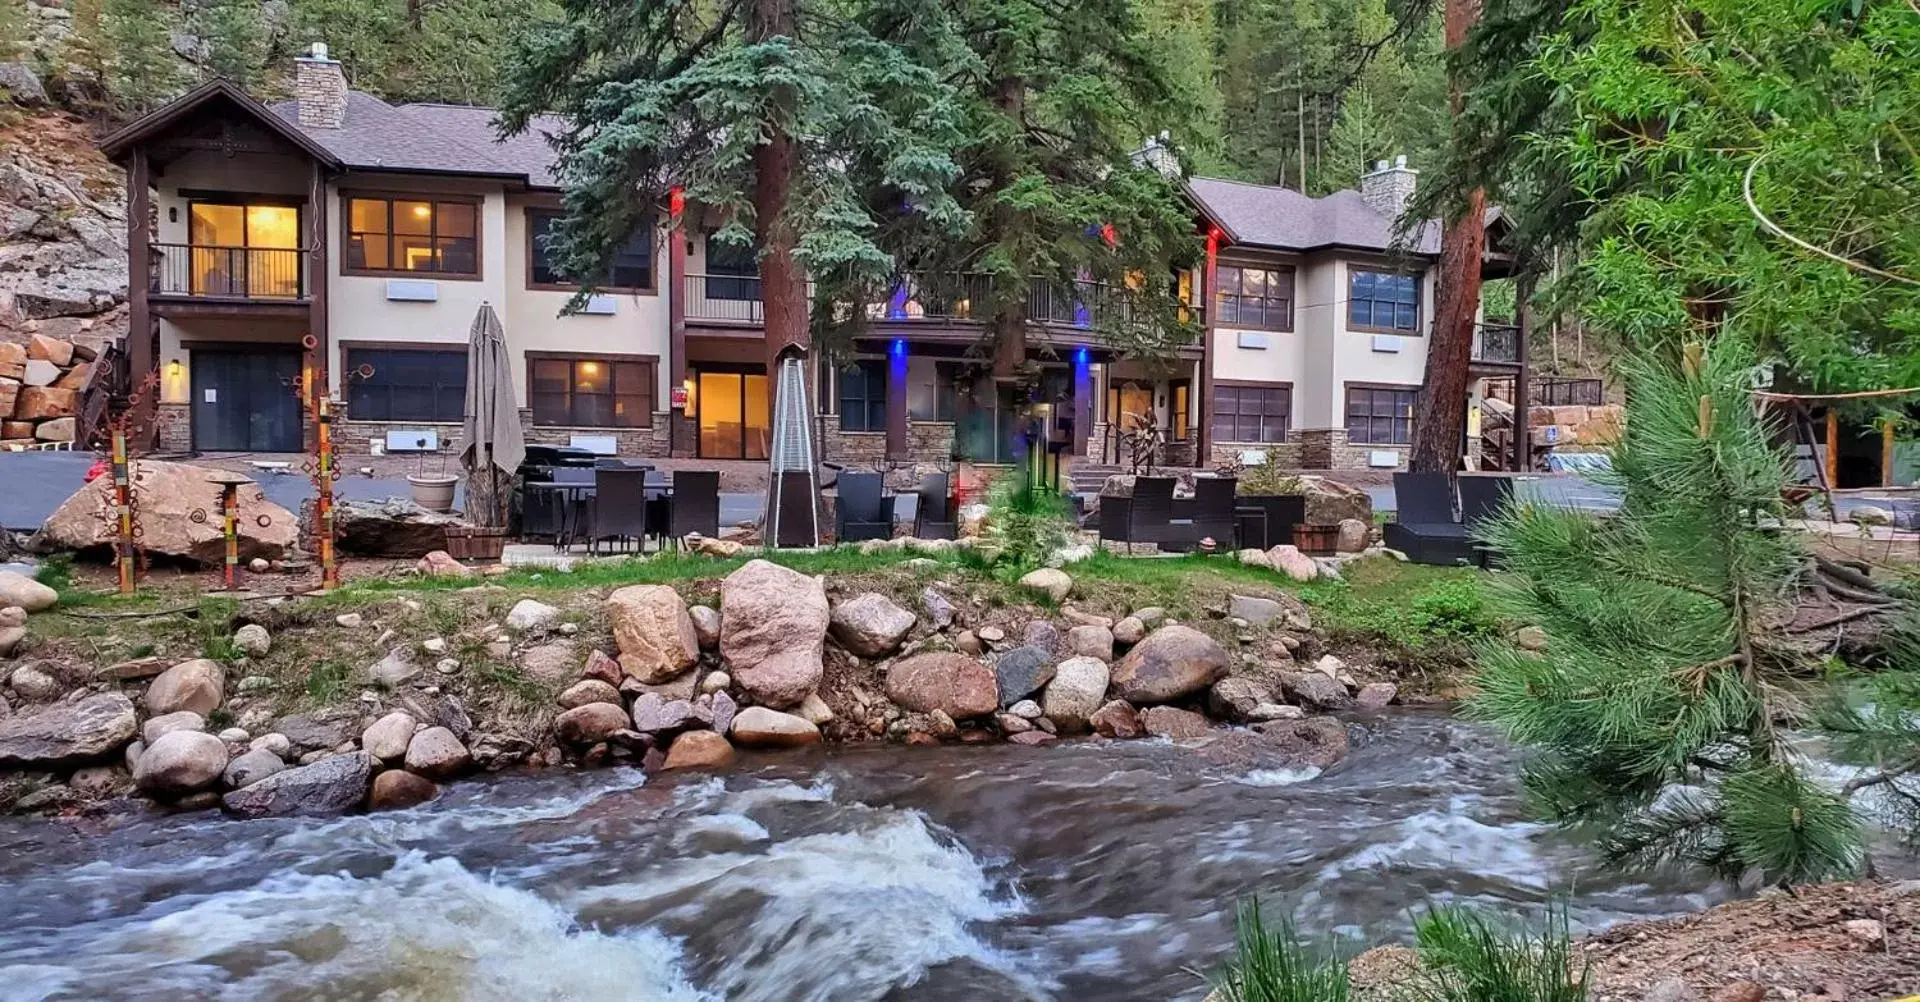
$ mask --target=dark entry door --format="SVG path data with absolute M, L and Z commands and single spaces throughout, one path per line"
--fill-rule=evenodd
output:
M 299 403 L 295 393 L 300 371 L 300 356 L 296 352 L 195 350 L 192 355 L 191 378 L 192 436 L 195 450 L 206 452 L 300 452 L 304 447 Z

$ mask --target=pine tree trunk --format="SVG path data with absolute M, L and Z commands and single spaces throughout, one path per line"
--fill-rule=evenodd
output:
M 997 381 L 1011 380 L 1017 376 L 1027 357 L 1026 275 L 1013 276 L 1014 289 L 994 289 L 995 311 L 991 322 L 994 341 L 993 374 Z M 1010 76 L 997 81 L 994 91 L 994 106 L 1006 116 L 1017 130 L 1024 114 L 1025 82 L 1024 77 Z M 1014 208 L 1002 203 L 995 206 L 991 219 L 992 232 L 986 235 L 990 244 L 1005 241 L 1016 224 Z M 1004 191 L 1013 181 L 1012 155 L 1004 152 L 994 172 L 996 190 Z
M 784 216 L 791 189 L 795 158 L 792 136 L 777 124 L 753 154 L 755 173 L 753 198 L 756 220 L 756 236 L 762 252 L 759 267 L 761 281 L 769 379 L 775 375 L 778 360 L 789 347 L 805 351 L 809 345 L 806 279 L 794 258 L 796 239 Z M 750 43 L 795 34 L 795 0 L 754 0 L 746 29 Z M 784 115 L 792 109 L 792 95 L 775 95 L 775 113 Z
M 1475 319 L 1479 304 L 1484 242 L 1485 190 L 1477 188 L 1467 194 L 1462 212 L 1444 229 L 1438 270 L 1435 317 L 1429 345 L 1425 381 L 1417 400 L 1410 465 L 1414 471 L 1445 473 L 1451 480 L 1458 470 L 1466 418 L 1466 401 Z M 1480 0 L 1445 0 L 1445 42 L 1450 51 L 1462 45 L 1480 14 Z M 1454 68 L 1449 85 L 1454 127 L 1460 128 L 1466 83 Z

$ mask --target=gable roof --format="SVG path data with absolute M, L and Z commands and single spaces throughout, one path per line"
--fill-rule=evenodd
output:
M 284 101 L 272 106 L 272 113 L 331 152 L 345 167 L 375 170 L 527 178 L 527 169 L 502 155 L 499 144 L 491 141 L 490 125 L 482 131 L 469 127 L 474 116 L 453 114 L 453 105 L 395 106 L 364 92 L 349 91 L 343 123 L 337 128 L 310 128 L 298 125 L 298 102 Z M 489 109 L 458 109 L 479 113 L 486 122 L 494 113 Z
M 1187 192 L 1208 219 L 1219 226 L 1234 244 L 1303 252 L 1333 248 L 1386 252 L 1401 250 L 1420 255 L 1438 255 L 1440 226 L 1427 220 L 1404 248 L 1394 246 L 1394 220 L 1369 206 L 1359 192 L 1350 189 L 1315 198 L 1291 189 L 1216 178 L 1192 177 L 1187 184 Z
M 199 86 L 172 102 L 138 119 L 101 141 L 100 148 L 109 159 L 118 161 L 136 145 L 160 135 L 208 105 L 222 100 L 230 102 L 271 132 L 331 168 L 343 166 L 341 160 L 327 148 L 234 85 L 222 79 L 215 79 Z

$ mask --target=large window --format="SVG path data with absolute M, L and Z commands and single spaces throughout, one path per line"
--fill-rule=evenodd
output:
M 442 199 L 352 196 L 347 199 L 347 232 L 345 268 L 349 273 L 420 273 L 470 277 L 479 275 L 478 204 L 472 201 Z
M 1215 385 L 1214 434 L 1219 441 L 1277 443 L 1286 441 L 1291 409 L 1291 387 L 1268 387 Z
M 1190 393 L 1190 381 L 1182 380 L 1169 383 L 1170 403 L 1170 440 L 1175 441 L 1186 441 L 1190 435 L 1189 419 Z
M 752 246 L 720 241 L 710 235 L 706 241 L 707 299 L 758 301 L 762 297 L 757 252 Z
M 878 360 L 864 360 L 856 363 L 854 367 L 838 369 L 840 426 L 842 431 L 882 432 L 887 428 L 887 380 L 886 363 Z
M 534 425 L 631 428 L 651 427 L 654 408 L 655 362 L 604 358 L 570 358 L 529 356 L 530 400 Z
M 621 291 L 651 290 L 654 283 L 652 256 L 653 221 L 650 216 L 616 251 L 608 271 L 596 284 L 607 289 Z M 564 214 L 559 210 L 535 208 L 526 210 L 529 238 L 529 286 L 565 289 L 575 288 L 578 284 L 563 276 L 554 266 L 548 250 L 550 234 Z
M 463 421 L 467 381 L 467 354 L 465 349 L 384 349 L 350 348 L 346 352 L 348 415 L 351 420 L 453 423 Z M 363 378 L 354 374 L 364 366 L 371 368 L 371 374 Z
M 1225 326 L 1289 332 L 1292 328 L 1292 307 L 1294 272 L 1290 269 L 1262 269 L 1222 266 L 1216 272 L 1217 324 Z
M 185 288 L 171 260 L 161 276 L 159 291 L 204 296 L 260 298 L 296 298 L 302 295 L 301 208 L 291 205 L 196 201 L 189 205 L 189 241 Z M 179 248 L 170 248 L 169 255 L 180 253 Z
M 1402 333 L 1418 333 L 1420 305 L 1418 275 L 1350 269 L 1349 328 L 1357 330 Z
M 1412 415 L 1416 390 L 1411 388 L 1364 387 L 1348 386 L 1346 393 L 1347 432 L 1350 444 L 1383 445 L 1407 445 L 1411 443 Z

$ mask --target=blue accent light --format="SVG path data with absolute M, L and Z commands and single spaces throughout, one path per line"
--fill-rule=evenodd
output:
M 897 338 L 892 341 L 891 349 L 892 353 L 897 356 L 905 356 L 907 353 L 907 342 L 901 338 Z
M 1087 366 L 1090 362 L 1090 351 L 1085 347 L 1081 347 L 1076 350 L 1075 357 L 1076 366 Z

